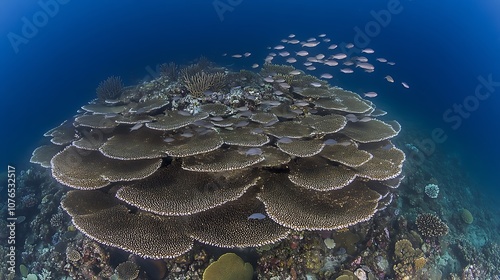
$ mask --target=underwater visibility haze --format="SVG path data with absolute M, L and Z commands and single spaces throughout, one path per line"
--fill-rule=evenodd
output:
M 385 0 L 369 1 L 269 1 L 257 0 L 163 1 L 100 1 L 42 0 L 36 1 L 3 1 L 0 5 L 1 116 L 4 126 L 1 140 L 0 231 L 0 279 L 426 279 L 500 279 L 500 220 L 498 178 L 500 151 L 500 99 L 500 2 L 492 0 L 476 1 Z

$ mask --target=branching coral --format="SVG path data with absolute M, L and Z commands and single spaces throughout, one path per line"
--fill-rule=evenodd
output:
M 178 65 L 173 62 L 169 62 L 171 63 L 165 63 L 160 65 L 160 74 L 168 78 L 172 81 L 176 81 L 178 78 Z
M 97 95 L 98 99 L 102 102 L 106 100 L 111 100 L 119 98 L 122 93 L 123 89 L 123 85 L 122 81 L 120 77 L 113 76 L 109 77 L 100 83 L 96 90 Z
M 197 98 L 202 97 L 204 92 L 208 90 L 212 90 L 216 91 L 221 89 L 224 85 L 226 74 L 222 72 L 211 73 L 199 72 L 192 75 L 189 74 L 183 75 L 182 79 L 186 87 L 193 96 Z
M 417 216 L 416 223 L 418 229 L 423 236 L 430 237 L 436 237 L 446 235 L 448 232 L 448 227 L 440 218 L 433 214 L 429 213 L 425 213 Z

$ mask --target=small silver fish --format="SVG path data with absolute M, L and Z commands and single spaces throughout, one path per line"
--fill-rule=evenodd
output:
M 281 102 L 276 100 L 267 100 L 263 101 L 259 104 L 273 106 L 277 106 L 281 105 Z
M 250 155 L 261 155 L 262 153 L 262 149 L 258 148 L 252 148 L 248 149 L 245 153 L 245 155 L 249 156 Z
M 212 117 L 211 120 L 214 121 L 221 121 L 224 119 L 220 116 L 215 116 L 217 117 Z
M 309 102 L 303 101 L 297 101 L 293 104 L 300 107 L 307 106 L 309 105 Z
M 393 80 L 392 76 L 388 75 L 384 77 L 386 78 L 385 79 L 389 82 L 393 83 L 394 82 L 394 78 Z
M 284 89 L 289 89 L 291 86 L 289 84 L 285 83 L 279 83 L 280 87 L 282 87 Z
M 240 113 L 236 114 L 236 117 L 250 117 L 252 114 L 253 113 L 249 110 L 245 110 L 247 111 L 241 111 Z
M 238 127 L 244 127 L 248 125 L 250 123 L 247 121 L 241 121 L 237 123 L 233 126 Z
M 309 53 L 306 51 L 300 51 L 295 53 L 297 54 L 295 55 L 302 56 L 303 57 L 308 55 Z
M 167 143 L 169 143 L 175 141 L 175 139 L 171 137 L 165 137 L 163 141 Z
M 278 142 L 279 143 L 291 143 L 293 140 L 291 138 L 285 137 L 283 137 L 279 139 Z
M 362 57 L 357 57 L 356 60 L 360 62 L 368 62 L 368 58 L 361 56 Z
M 365 95 L 363 96 L 373 98 L 377 96 L 378 95 L 377 93 L 372 91 L 373 92 L 369 92 L 363 94 Z
M 137 130 L 143 126 L 143 123 L 139 123 L 135 124 L 132 128 L 131 126 L 130 131 L 134 131 Z
M 326 145 L 333 145 L 337 143 L 337 141 L 333 139 L 328 139 L 324 141 L 323 144 Z
M 337 61 L 333 60 L 329 60 L 324 63 L 324 64 L 328 66 L 337 66 L 339 63 Z
M 343 59 L 347 57 L 347 55 L 343 53 L 340 53 L 333 55 L 332 58 L 337 59 Z
M 363 69 L 370 70 L 374 70 L 374 66 L 372 64 L 364 62 L 361 62 L 356 64 L 356 67 L 359 67 Z
M 349 141 L 345 141 L 337 143 L 337 145 L 346 146 L 352 145 L 351 144 L 351 142 Z
M 191 116 L 191 114 L 189 112 L 185 111 L 177 111 L 178 114 L 182 116 Z
M 261 220 L 266 218 L 266 215 L 265 215 L 261 213 L 254 213 L 249 216 L 248 215 L 248 220 Z
M 266 126 L 271 126 L 280 121 L 278 120 L 275 120 L 271 121 L 263 125 L 265 126 L 268 127 Z

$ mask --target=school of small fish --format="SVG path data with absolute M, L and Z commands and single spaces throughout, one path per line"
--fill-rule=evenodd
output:
M 379 67 L 385 70 L 390 66 L 394 66 L 395 62 L 390 61 L 386 58 L 375 55 L 375 50 L 371 48 L 358 48 L 353 43 L 331 44 L 333 43 L 325 44 L 331 41 L 324 32 L 316 37 L 312 37 L 305 40 L 299 40 L 295 34 L 290 34 L 285 38 L 280 40 L 280 44 L 268 47 L 271 52 L 264 58 L 264 63 L 289 64 L 294 64 L 296 67 L 301 64 L 305 66 L 304 71 L 300 70 L 291 71 L 289 75 L 299 75 L 308 71 L 314 71 L 319 70 L 323 72 L 319 77 L 322 79 L 331 79 L 338 76 L 332 71 L 338 71 L 339 75 L 350 74 L 357 72 L 373 73 Z M 241 54 L 235 54 L 229 55 L 233 58 L 247 58 L 251 56 L 251 52 L 246 52 Z M 390 75 L 386 75 L 382 78 L 391 83 L 395 83 L 395 79 Z M 364 94 L 365 97 L 374 98 L 379 94 L 371 91 Z M 400 85 L 405 89 L 411 88 L 408 83 L 404 81 L 399 81 Z M 276 82 L 270 77 L 265 77 L 264 82 Z M 258 68 L 260 63 L 253 63 L 251 68 Z M 311 87 L 320 87 L 321 85 L 317 83 L 311 83 Z

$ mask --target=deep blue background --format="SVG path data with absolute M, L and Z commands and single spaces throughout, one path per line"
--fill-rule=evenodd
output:
M 354 27 L 362 28 L 374 18 L 369 12 L 385 9 L 389 1 L 321 1 L 233 0 L 237 5 L 230 11 L 224 13 L 222 22 L 213 6 L 214 1 L 186 1 L 180 0 L 158 1 L 71 1 L 59 7 L 59 11 L 37 30 L 36 35 L 15 52 L 8 38 L 9 31 L 21 35 L 24 17 L 31 21 L 36 13 L 42 11 L 40 4 L 54 1 L 0 1 L 0 92 L 2 96 L 0 104 L 0 116 L 3 121 L 0 167 L 8 163 L 25 166 L 33 149 L 40 143 L 42 134 L 74 114 L 77 109 L 95 96 L 95 89 L 100 81 L 111 75 L 120 75 L 127 84 L 133 84 L 149 75 L 158 63 L 170 61 L 185 63 L 203 54 L 224 65 L 235 63 L 231 59 L 222 57 L 222 53 L 242 53 L 248 51 L 253 53 L 244 66 L 257 62 L 261 63 L 268 51 L 265 47 L 275 45 L 290 33 L 294 33 L 303 39 L 326 32 L 334 42 L 351 42 L 355 34 Z M 478 109 L 456 130 L 443 121 L 443 113 L 455 103 L 461 104 L 468 95 L 474 94 L 478 76 L 492 75 L 494 81 L 500 81 L 500 2 L 493 0 L 474 1 L 470 0 L 421 0 L 409 1 L 401 0 L 402 12 L 392 17 L 390 23 L 371 39 L 369 46 L 377 51 L 377 55 L 388 57 L 397 62 L 393 76 L 407 81 L 412 87 L 407 91 L 390 86 L 382 79 L 370 79 L 354 76 L 333 79 L 336 83 L 349 89 L 362 91 L 375 90 L 381 93 L 376 101 L 397 118 L 422 125 L 421 137 L 417 141 L 429 136 L 433 127 L 442 127 L 450 138 L 437 148 L 461 154 L 467 171 L 483 184 L 484 189 L 495 193 L 498 186 L 500 127 L 500 87 L 485 101 L 481 102 Z M 221 0 L 215 2 L 226 3 L 230 1 Z

